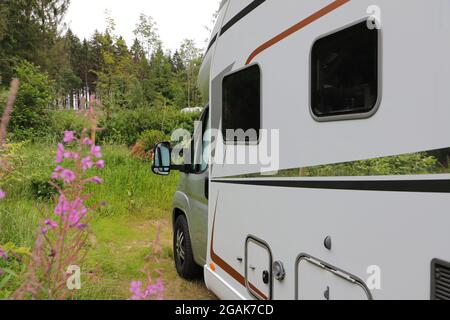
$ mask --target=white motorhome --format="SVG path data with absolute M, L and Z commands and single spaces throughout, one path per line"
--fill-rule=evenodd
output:
M 221 299 L 450 299 L 450 177 L 449 173 L 450 137 L 447 127 L 450 116 L 450 0 L 309 0 L 223 0 L 200 75 L 200 87 L 209 100 L 211 128 L 224 134 L 212 140 L 208 179 L 205 183 L 209 190 L 208 236 L 204 266 L 206 285 Z

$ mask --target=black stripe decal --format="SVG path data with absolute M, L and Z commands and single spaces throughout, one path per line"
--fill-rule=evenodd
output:
M 230 20 L 223 26 L 221 30 L 220 35 L 222 35 L 238 22 L 266 1 L 267 0 L 255 0 L 246 7 Z
M 400 192 L 431 193 L 450 193 L 450 180 L 372 180 L 362 181 L 358 180 L 336 181 L 304 181 L 282 180 L 213 180 L 212 183 L 231 184 L 239 185 L 262 186 L 273 187 L 292 188 L 342 190 L 365 191 L 377 191 Z
M 211 40 L 207 48 L 206 52 L 207 54 L 216 41 L 218 37 L 218 34 L 216 34 Z

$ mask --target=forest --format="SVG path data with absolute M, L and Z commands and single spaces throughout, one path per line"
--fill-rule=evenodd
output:
M 179 128 L 192 130 L 199 113 L 181 112 L 187 108 L 203 107 L 205 102 L 196 85 L 204 49 L 196 47 L 194 40 L 185 39 L 174 52 L 165 48 L 153 17 L 143 14 L 133 23 L 135 40 L 129 44 L 116 31 L 116 22 L 106 13 L 106 30 L 96 30 L 88 39 L 80 39 L 65 23 L 65 17 L 70 5 L 70 0 L 0 0 L 0 112 L 3 116 L 0 125 L 0 299 L 66 300 L 117 299 L 215 299 L 200 280 L 187 282 L 178 277 L 173 262 L 171 215 L 171 201 L 178 182 L 179 173 L 163 178 L 153 175 L 150 168 L 152 149 L 156 142 L 169 140 L 173 130 Z M 78 284 L 69 282 L 72 271 L 79 274 Z
M 90 97 L 94 95 L 102 102 L 104 129 L 103 137 L 116 142 L 131 144 L 135 142 L 139 134 L 148 129 L 161 129 L 138 123 L 135 133 L 120 127 L 124 121 L 129 123 L 130 119 L 148 119 L 148 113 L 154 111 L 157 115 L 163 109 L 176 124 L 190 122 L 176 112 L 182 109 L 203 106 L 203 100 L 197 88 L 197 75 L 201 64 L 203 49 L 197 48 L 193 40 L 185 39 L 174 53 L 166 49 L 158 34 L 158 28 L 153 18 L 142 13 L 136 22 L 134 32 L 135 38 L 133 43 L 127 44 L 123 37 L 116 34 L 115 21 L 106 13 L 106 30 L 96 30 L 89 39 L 80 39 L 64 24 L 64 17 L 70 5 L 70 0 L 1 0 L 0 13 L 0 93 L 0 102 L 6 99 L 6 91 L 12 78 L 21 79 L 21 92 L 10 125 L 10 131 L 14 140 L 34 139 L 51 136 L 52 123 L 67 121 L 67 113 L 57 111 L 85 109 L 88 105 Z

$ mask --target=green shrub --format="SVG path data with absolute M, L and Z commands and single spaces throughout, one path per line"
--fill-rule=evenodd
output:
M 133 147 L 131 153 L 135 156 L 143 160 L 151 161 L 151 153 L 157 143 L 165 141 L 169 141 L 170 139 L 164 132 L 157 130 L 147 130 L 140 134 L 139 139 Z
M 48 178 L 38 179 L 36 178 L 31 181 L 31 188 L 32 194 L 37 200 L 46 201 L 53 199 L 58 193 L 57 189 L 50 183 Z M 62 183 L 60 186 L 62 187 Z
M 89 127 L 86 118 L 81 115 L 76 111 L 70 110 L 54 110 L 49 113 L 50 121 L 50 125 L 46 133 L 47 137 L 52 141 L 60 141 L 63 135 L 64 131 L 71 131 L 82 132 L 83 128 Z
M 141 133 L 141 134 L 138 141 L 142 142 L 145 145 L 144 150 L 147 152 L 153 150 L 157 143 L 167 141 L 171 140 L 170 139 L 164 132 L 157 130 L 148 130 Z
M 7 99 L 8 93 L 8 91 L 3 89 L 0 86 L 0 110 L 2 114 L 5 107 Z
M 49 111 L 49 107 L 53 100 L 52 84 L 46 73 L 41 72 L 39 68 L 26 61 L 22 61 L 14 69 L 16 75 L 20 81 L 20 86 L 10 124 L 10 130 L 15 141 L 31 140 L 45 135 L 50 123 Z
M 155 130 L 162 132 L 169 137 L 175 129 L 181 128 L 193 133 L 194 123 L 199 117 L 199 114 L 182 113 L 178 110 L 174 108 L 154 108 L 143 107 L 133 110 L 125 110 L 112 113 L 110 117 L 101 121 L 100 127 L 104 129 L 99 135 L 102 140 L 111 143 L 125 144 L 132 147 L 139 139 L 141 134 L 146 131 Z

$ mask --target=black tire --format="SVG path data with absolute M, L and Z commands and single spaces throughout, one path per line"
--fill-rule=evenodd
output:
M 184 216 L 179 216 L 175 222 L 174 229 L 173 245 L 175 265 L 178 273 L 181 277 L 187 280 L 192 280 L 200 278 L 202 274 L 202 268 L 195 263 L 192 250 L 192 245 L 187 221 Z

